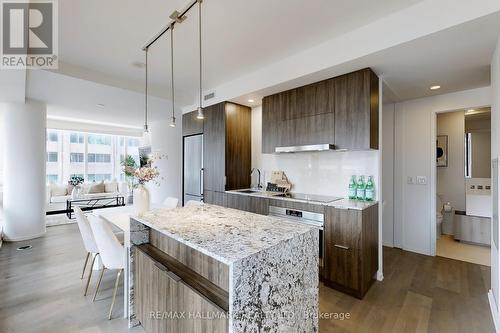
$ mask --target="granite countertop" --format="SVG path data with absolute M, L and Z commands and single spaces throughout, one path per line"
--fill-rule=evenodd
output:
M 354 200 L 346 198 L 330 202 L 319 202 L 293 198 L 281 197 L 276 196 L 277 193 L 264 191 L 257 191 L 253 193 L 249 193 L 241 192 L 245 190 L 233 190 L 229 191 L 226 191 L 226 193 L 236 194 L 248 196 L 252 196 L 272 199 L 275 200 L 280 200 L 305 203 L 317 205 L 333 207 L 338 208 L 349 209 L 362 210 L 372 206 L 378 203 L 378 201 L 372 201 L 370 202 Z
M 205 204 L 172 209 L 156 209 L 139 216 L 132 218 L 139 222 L 224 263 L 230 265 L 237 261 L 241 260 L 261 251 L 272 247 L 282 242 L 311 231 L 313 227 L 302 224 L 292 223 L 285 219 L 260 215 L 214 205 Z

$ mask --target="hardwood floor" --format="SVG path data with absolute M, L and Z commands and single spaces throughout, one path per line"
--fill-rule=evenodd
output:
M 375 283 L 361 301 L 323 286 L 320 287 L 320 311 L 328 313 L 350 313 L 350 320 L 320 320 L 320 332 L 446 332 L 494 332 L 494 328 L 487 297 L 487 293 L 490 286 L 490 267 L 439 257 L 431 257 L 384 247 L 384 281 Z
M 323 313 L 350 314 L 350 319 L 323 319 L 320 323 L 320 332 L 494 332 L 487 297 L 487 291 L 490 285 L 490 267 L 438 257 L 430 257 L 394 249 L 384 248 L 384 281 L 375 283 L 362 301 L 320 285 L 320 308 Z M 22 243 L 4 243 L 0 251 L 0 332 L 52 332 L 128 332 L 126 320 L 122 318 L 123 289 L 119 288 L 113 320 L 108 321 L 106 316 L 110 306 L 114 274 L 105 274 L 97 301 L 92 303 L 91 296 L 83 297 L 84 281 L 79 280 L 85 254 L 76 224 L 49 227 L 46 236 L 27 242 L 33 246 L 33 250 L 15 251 Z M 143 332 L 140 327 L 130 332 Z M 93 280 L 92 291 L 96 288 Z

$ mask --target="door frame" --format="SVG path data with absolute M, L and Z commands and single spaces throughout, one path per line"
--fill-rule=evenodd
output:
M 465 111 L 469 109 L 477 109 L 481 108 L 490 107 L 491 109 L 491 105 L 477 105 L 463 108 L 447 110 L 435 110 L 431 111 L 431 125 L 430 123 L 431 133 L 431 158 L 430 183 L 429 181 L 430 187 L 430 218 L 431 221 L 430 226 L 431 226 L 430 235 L 431 239 L 430 244 L 431 244 L 430 253 L 432 256 L 436 256 L 436 242 L 437 244 L 436 231 L 437 224 L 436 215 L 436 208 L 437 186 L 437 166 L 436 159 L 434 158 L 436 150 L 437 122 L 437 115 L 443 113 L 456 112 L 461 111 Z

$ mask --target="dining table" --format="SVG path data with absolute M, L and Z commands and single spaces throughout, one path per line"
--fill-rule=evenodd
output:
M 129 312 L 129 307 L 128 303 L 129 297 L 129 262 L 128 257 L 130 246 L 130 217 L 137 215 L 136 211 L 132 205 L 116 207 L 97 210 L 93 211 L 93 215 L 109 223 L 115 229 L 115 233 L 119 233 L 123 232 L 124 257 L 125 267 L 123 277 L 124 275 L 123 290 L 124 300 L 123 304 L 124 308 L 124 318 L 128 318 Z M 152 204 L 149 209 L 161 208 L 163 205 L 156 204 Z M 103 264 L 97 263 L 95 267 L 100 268 Z

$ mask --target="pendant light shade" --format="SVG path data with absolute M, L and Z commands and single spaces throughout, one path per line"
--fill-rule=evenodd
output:
M 197 119 L 201 119 L 200 120 L 204 119 L 204 115 L 202 105 L 202 11 L 201 7 L 202 5 L 202 0 L 198 0 L 199 8 L 199 105 L 197 111 Z
M 143 136 L 142 141 L 142 145 L 145 146 L 151 146 L 152 142 L 151 141 L 151 134 L 149 130 L 148 123 L 148 50 L 146 47 L 145 54 L 145 119 Z

